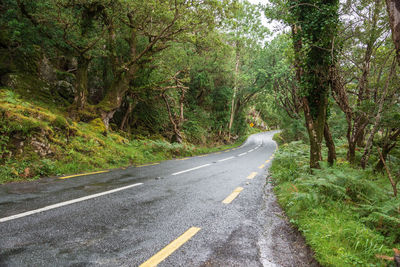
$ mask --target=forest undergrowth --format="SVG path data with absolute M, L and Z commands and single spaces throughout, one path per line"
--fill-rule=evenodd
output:
M 327 163 L 321 163 L 321 169 L 309 169 L 309 146 L 302 141 L 295 141 L 288 144 L 282 144 L 276 153 L 270 172 L 275 184 L 275 192 L 279 202 L 290 219 L 291 223 L 297 227 L 305 237 L 308 244 L 314 250 L 316 259 L 324 266 L 395 266 L 393 262 L 382 259 L 386 255 L 393 255 L 392 249 L 400 246 L 400 199 L 394 197 L 392 189 L 387 177 L 380 173 L 376 173 L 371 169 L 362 170 L 351 165 L 346 160 L 346 141 L 338 140 L 337 148 L 338 158 L 334 165 L 329 167 Z

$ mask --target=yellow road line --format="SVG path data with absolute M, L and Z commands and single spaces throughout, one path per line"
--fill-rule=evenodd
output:
M 271 155 L 269 159 L 273 159 L 274 157 L 274 155 L 272 155 L 272 157 Z
M 221 152 L 215 152 L 217 153 L 213 153 L 216 154 L 221 154 Z
M 156 266 L 164 260 L 185 243 L 197 233 L 200 229 L 201 228 L 195 227 L 190 227 L 186 232 L 176 239 L 169 244 L 141 265 L 138 267 L 151 267 Z
M 224 152 L 229 152 L 231 150 L 227 150 Z
M 81 176 L 85 176 L 95 174 L 110 172 L 107 170 L 103 171 L 101 171 L 86 173 L 73 175 L 61 177 L 58 178 L 60 179 L 65 179 Z
M 208 155 L 200 155 L 197 157 L 203 157 Z
M 189 159 L 189 157 L 185 158 L 177 159 L 178 160 L 183 160 L 181 161 Z
M 226 204 L 230 204 L 240 193 L 243 189 L 242 187 L 237 187 L 229 196 L 222 201 L 222 203 Z
M 161 163 L 152 163 L 150 164 L 138 165 L 135 167 L 143 167 L 157 165 Z
M 257 168 L 262 169 L 266 166 L 263 164 Z
M 270 162 L 270 160 L 266 160 L 265 162 L 266 164 Z
M 252 179 L 259 173 L 257 172 L 253 172 L 246 178 L 248 179 Z

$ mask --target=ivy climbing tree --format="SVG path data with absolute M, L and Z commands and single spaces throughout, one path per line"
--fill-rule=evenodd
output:
M 331 86 L 330 77 L 330 70 L 334 63 L 336 55 L 334 42 L 339 22 L 338 10 L 339 6 L 339 0 L 308 0 L 302 1 L 294 0 L 290 0 L 288 5 L 289 13 L 289 17 L 292 27 L 295 57 L 296 76 L 300 83 L 301 92 L 300 92 L 307 130 L 309 135 L 310 145 L 310 168 L 319 168 L 319 163 L 322 159 L 322 143 L 324 135 L 329 149 L 334 149 L 334 145 L 331 141 L 329 130 L 326 122 L 327 118 L 328 98 Z M 334 151 L 330 151 L 329 156 L 330 158 L 334 157 Z

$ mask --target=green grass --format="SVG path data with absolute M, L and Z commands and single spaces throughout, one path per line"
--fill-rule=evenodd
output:
M 142 137 L 138 139 L 124 137 L 117 132 L 110 132 L 104 136 L 104 128 L 95 120 L 89 123 L 77 123 L 70 120 L 62 109 L 56 109 L 50 104 L 50 108 L 46 108 L 46 103 L 30 101 L 11 90 L 0 88 L 0 183 L 32 180 L 46 176 L 58 176 L 91 171 L 110 169 L 153 162 L 214 152 L 239 146 L 249 134 L 259 131 L 250 127 L 247 135 L 242 137 L 233 144 L 210 143 L 202 146 L 185 143 L 181 144 L 169 142 L 161 137 L 154 140 Z M 37 152 L 38 148 L 34 142 L 42 143 L 46 148 L 48 155 L 42 156 Z
M 346 148 L 338 144 L 338 160 L 334 166 L 330 167 L 323 163 L 321 170 L 309 170 L 309 147 L 300 141 L 287 144 L 281 145 L 272 164 L 270 171 L 276 184 L 275 191 L 279 202 L 294 225 L 303 233 L 307 242 L 315 252 L 316 259 L 324 266 L 386 266 L 390 263 L 377 258 L 375 254 L 393 255 L 392 247 L 400 247 L 400 216 L 399 212 L 400 200 L 393 197 L 387 178 L 380 174 L 376 174 L 369 170 L 363 170 L 352 167 L 345 159 Z

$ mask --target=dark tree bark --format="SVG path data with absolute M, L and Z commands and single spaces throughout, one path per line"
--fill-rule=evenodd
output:
M 136 99 L 132 99 L 134 100 L 128 101 L 128 106 L 126 111 L 121 122 L 120 126 L 120 130 L 124 130 L 125 126 L 125 125 L 128 121 L 128 119 L 132 112 L 134 108 L 137 104 L 137 100 Z
M 400 135 L 400 129 L 395 129 L 397 130 L 387 133 L 382 146 L 382 153 L 381 151 L 382 156 L 375 167 L 375 171 L 382 171 L 384 166 L 384 162 L 387 158 L 388 155 L 392 149 L 396 146 L 397 140 L 397 139 Z
M 396 50 L 396 55 L 399 66 L 400 64 L 400 1 L 398 0 L 386 0 L 387 10 L 389 16 L 389 20 L 392 33 L 392 39 L 393 39 Z
M 165 92 L 162 95 L 163 98 L 167 108 L 168 114 L 169 119 L 173 127 L 174 134 L 174 138 L 176 142 L 181 143 L 183 142 L 183 138 L 181 133 L 181 129 L 183 114 L 183 109 L 181 109 L 182 113 L 178 116 L 175 115 L 171 109 L 171 108 L 168 97 Z
M 326 145 L 328 149 L 328 158 L 327 160 L 330 165 L 334 165 L 333 164 L 336 159 L 336 151 L 334 142 L 330 131 L 328 123 L 326 121 L 324 129 L 324 137 Z

